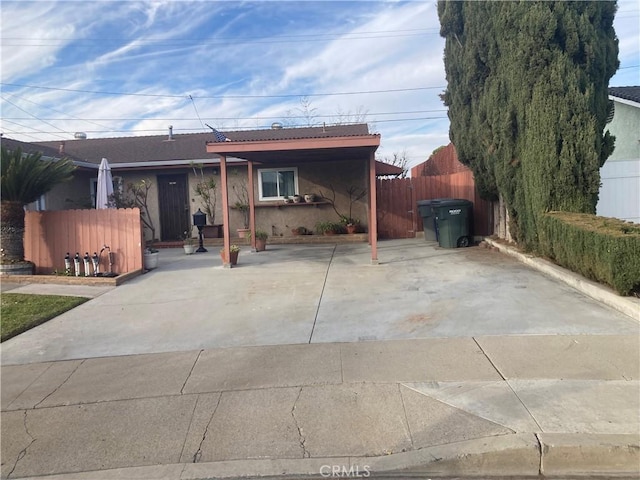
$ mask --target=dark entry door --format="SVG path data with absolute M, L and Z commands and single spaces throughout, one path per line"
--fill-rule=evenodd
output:
M 158 175 L 159 208 L 161 232 L 161 241 L 171 241 L 181 239 L 184 231 L 190 226 L 187 184 L 187 176 L 183 174 L 174 174 L 170 175 Z

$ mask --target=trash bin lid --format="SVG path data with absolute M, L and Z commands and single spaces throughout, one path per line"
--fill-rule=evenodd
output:
M 420 206 L 429 206 L 438 204 L 443 201 L 447 200 L 451 200 L 452 199 L 444 198 L 439 198 L 437 199 L 431 199 L 421 200 L 417 201 L 417 205 Z

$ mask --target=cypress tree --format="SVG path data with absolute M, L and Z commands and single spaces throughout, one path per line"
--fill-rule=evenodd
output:
M 613 138 L 607 133 L 603 134 L 608 108 L 608 83 L 618 67 L 618 47 L 613 25 L 616 2 L 591 1 L 587 2 L 473 2 L 439 1 L 438 8 L 442 35 L 445 39 L 445 67 L 448 85 L 442 99 L 449 108 L 451 141 L 455 144 L 460 161 L 473 169 L 481 196 L 494 200 L 502 195 L 510 212 L 512 236 L 525 248 L 535 249 L 537 244 L 538 218 L 541 213 L 552 210 L 595 213 L 600 181 L 599 170 L 613 150 Z

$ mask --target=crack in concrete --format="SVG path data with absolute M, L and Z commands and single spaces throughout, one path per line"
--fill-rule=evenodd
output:
M 83 359 L 70 374 L 66 377 L 64 381 L 59 385 L 51 392 L 47 395 L 41 400 L 31 408 L 35 409 L 51 396 L 57 392 L 60 388 L 64 386 L 71 377 L 86 360 L 87 359 Z
M 302 450 L 302 458 L 310 458 L 310 453 L 306 447 L 306 439 L 303 433 L 303 429 L 299 424 L 295 415 L 295 410 L 301 394 L 303 387 L 300 387 L 298 394 L 292 408 L 291 413 L 294 423 L 298 431 L 299 436 L 299 440 L 300 446 Z
M 184 388 L 185 388 L 188 381 L 201 355 L 204 351 L 205 350 L 200 350 L 183 384 L 181 388 L 180 393 L 181 395 L 184 394 Z
M 24 410 L 23 422 L 25 433 L 32 439 L 27 446 L 19 452 L 15 462 L 10 472 L 8 473 L 6 478 L 10 478 L 13 473 L 17 467 L 19 462 L 25 457 L 29 448 L 37 440 L 33 437 L 29 431 L 27 424 L 27 416 L 28 410 Z
M 534 435 L 538 443 L 538 448 L 540 457 L 539 466 L 539 475 L 544 476 L 544 466 L 543 462 L 544 454 L 544 446 L 539 434 L 535 433 Z
M 206 439 L 210 425 L 217 410 L 220 404 L 223 393 L 221 393 L 218 398 L 216 405 L 206 426 L 201 440 L 197 450 L 193 456 L 193 463 L 198 463 L 202 456 L 202 447 Z

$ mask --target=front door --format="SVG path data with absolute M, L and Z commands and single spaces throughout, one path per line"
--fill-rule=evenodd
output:
M 184 174 L 174 174 L 170 175 L 157 175 L 159 198 L 159 210 L 161 233 L 161 241 L 172 241 L 181 239 L 185 230 L 190 227 L 189 210 L 189 203 L 187 184 L 187 176 Z

